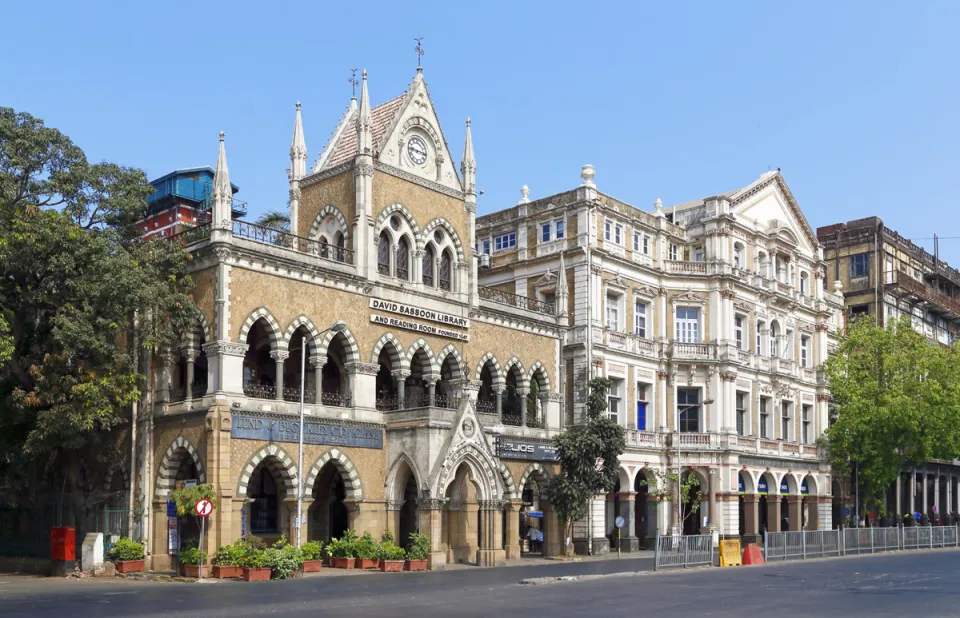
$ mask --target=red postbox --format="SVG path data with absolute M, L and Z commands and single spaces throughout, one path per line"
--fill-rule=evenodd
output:
M 51 560 L 56 561 L 76 561 L 76 532 L 74 527 L 53 527 L 51 530 Z

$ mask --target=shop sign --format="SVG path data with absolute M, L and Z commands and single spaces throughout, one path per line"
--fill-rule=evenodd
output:
M 422 307 L 408 305 L 388 300 L 376 298 L 370 298 L 370 308 L 377 310 L 400 314 L 412 318 L 422 319 L 440 323 L 449 326 L 460 328 L 469 328 L 469 319 L 451 314 L 444 313 Z
M 765 477 L 761 477 L 758 481 L 757 486 L 757 493 L 760 495 L 768 495 L 768 488 L 767 481 Z
M 516 459 L 540 461 L 558 461 L 559 457 L 556 447 L 552 444 L 544 444 L 507 439 L 500 436 L 495 442 L 495 447 L 497 456 L 503 459 Z
M 383 449 L 383 430 L 376 428 L 349 426 L 318 422 L 306 421 L 304 425 L 303 440 L 305 444 L 349 446 L 363 448 Z M 300 434 L 299 422 L 295 420 L 281 420 L 239 415 L 234 415 L 232 421 L 231 437 L 235 438 L 279 442 L 287 442 L 298 443 Z
M 178 519 L 177 517 L 168 517 L 168 555 L 175 555 L 179 549 L 179 542 Z
M 781 481 L 780 488 L 780 494 L 783 495 L 789 495 L 789 486 L 786 480 L 786 478 L 785 478 Z
M 804 479 L 801 484 L 801 496 L 805 496 L 809 495 L 809 491 L 808 484 L 806 479 Z
M 371 322 L 392 328 L 398 328 L 415 331 L 424 334 L 454 339 L 464 341 L 469 341 L 469 336 L 468 334 L 432 325 L 409 321 L 389 316 L 377 315 L 370 315 Z
M 738 474 L 738 493 L 740 494 L 744 494 L 745 492 L 745 486 L 742 474 Z

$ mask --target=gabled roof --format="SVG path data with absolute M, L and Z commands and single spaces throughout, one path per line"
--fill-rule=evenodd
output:
M 356 125 L 357 110 L 353 109 L 344 118 L 341 124 L 342 129 L 335 143 L 327 147 L 329 152 L 325 152 L 321 158 L 322 165 L 313 171 L 319 171 L 330 168 L 350 160 L 357 154 L 358 143 Z M 373 143 L 375 152 L 379 152 L 388 134 L 388 130 L 401 109 L 407 95 L 406 93 L 371 109 L 371 114 L 373 122 Z

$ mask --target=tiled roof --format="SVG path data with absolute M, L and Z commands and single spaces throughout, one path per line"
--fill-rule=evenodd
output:
M 387 131 L 390 127 L 396 115 L 402 107 L 407 94 L 405 94 L 375 107 L 371 111 L 373 126 L 372 142 L 375 151 L 380 151 L 387 136 Z M 348 123 L 325 163 L 324 169 L 336 166 L 353 158 L 357 153 L 358 141 L 356 129 L 356 115 L 359 111 L 355 111 L 344 121 Z

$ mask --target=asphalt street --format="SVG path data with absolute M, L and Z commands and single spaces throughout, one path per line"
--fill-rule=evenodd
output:
M 435 573 L 374 574 L 254 583 L 185 584 L 112 580 L 43 580 L 0 576 L 0 615 L 80 618 L 88 616 L 144 616 L 176 614 L 181 616 L 328 615 L 385 615 L 402 618 L 469 616 L 632 617 L 649 614 L 679 616 L 757 616 L 771 613 L 786 616 L 954 617 L 960 615 L 960 550 L 936 550 L 775 564 L 767 566 L 618 575 L 535 586 L 517 584 L 520 578 L 559 575 L 601 569 L 610 562 L 566 564 L 494 569 L 467 569 Z M 621 567 L 646 568 L 643 560 L 621 561 Z

